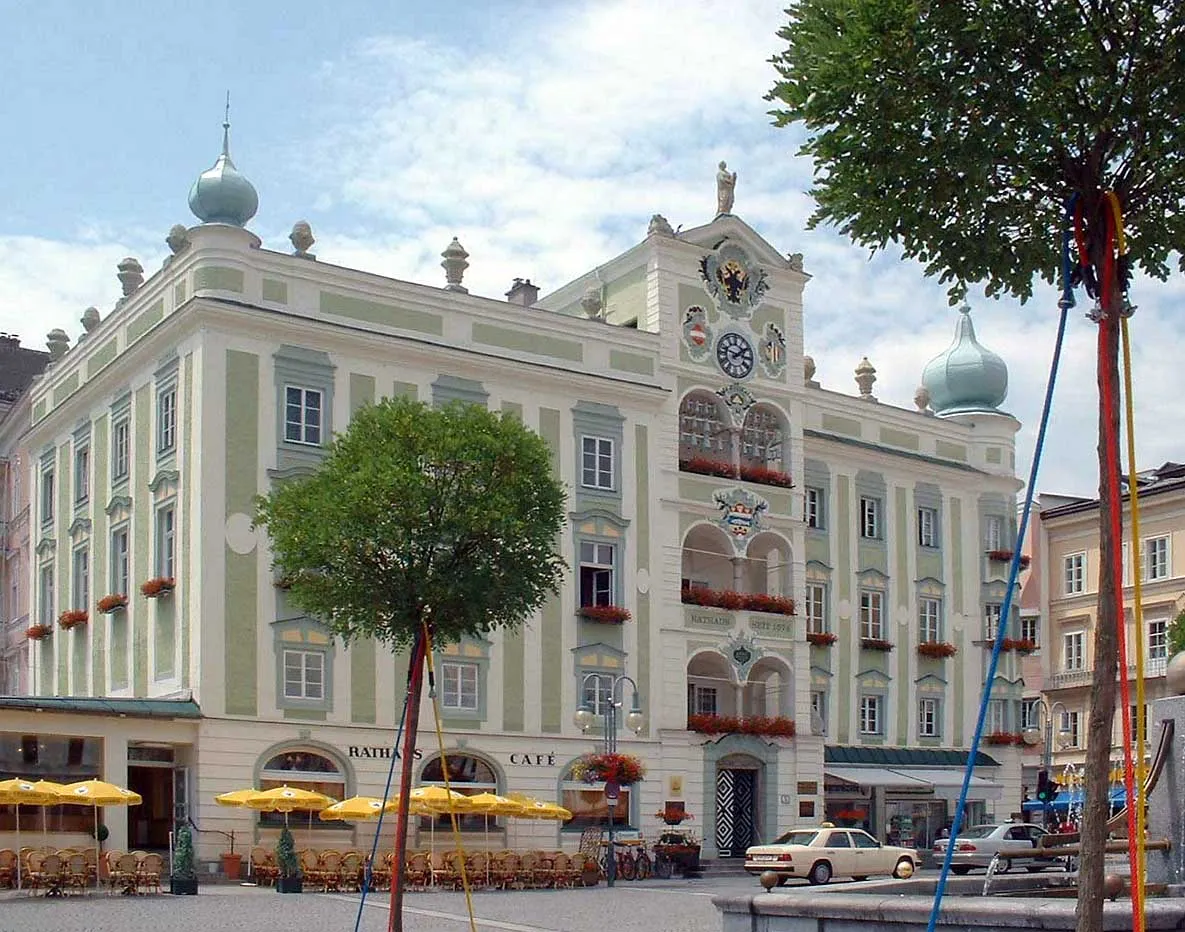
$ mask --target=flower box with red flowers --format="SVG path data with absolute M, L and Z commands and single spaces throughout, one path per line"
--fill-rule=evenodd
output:
M 694 820 L 694 816 L 679 806 L 669 806 L 655 813 L 655 817 L 661 820 L 668 825 L 678 825 L 684 821 Z
M 861 649 L 887 652 L 893 651 L 894 647 L 892 643 L 886 640 L 877 638 L 861 638 Z
M 1010 562 L 1014 555 L 1014 551 L 1006 549 L 991 550 L 987 552 L 988 559 L 992 561 L 1001 562 Z M 1019 567 L 1026 568 L 1031 564 L 1031 556 L 1022 554 L 1019 560 Z
M 49 636 L 52 634 L 52 627 L 47 625 L 39 624 L 34 624 L 27 628 L 25 634 L 28 639 L 33 640 L 40 640 Z
M 175 587 L 175 580 L 171 577 L 156 577 L 146 581 L 140 586 L 140 590 L 143 595 L 148 598 L 156 598 L 166 596 L 172 593 Z
M 1002 650 L 1007 651 L 1014 651 L 1021 654 L 1028 654 L 1034 652 L 1037 648 L 1036 644 L 1033 640 L 1023 639 L 1005 638 L 1002 644 Z M 990 647 L 992 642 L 988 642 Z
M 829 646 L 833 644 L 838 640 L 838 636 L 832 632 L 808 632 L 805 637 L 809 643 L 815 646 Z
M 793 599 L 764 593 L 743 593 L 730 590 L 716 590 L 700 586 L 688 586 L 681 591 L 681 599 L 684 604 L 720 608 L 728 610 L 746 610 L 785 615 L 796 615 L 796 606 Z
M 951 657 L 958 651 L 956 646 L 948 642 L 927 641 L 918 643 L 917 651 L 919 655 L 931 658 L 940 659 Z
M 755 716 L 743 717 L 707 714 L 693 714 L 688 717 L 687 726 L 689 731 L 707 734 L 745 734 L 775 737 L 793 737 L 795 733 L 795 724 L 793 719 L 783 716 Z
M 577 612 L 584 620 L 604 624 L 621 624 L 633 617 L 627 608 L 611 605 L 590 605 L 580 607 Z
M 693 457 L 679 460 L 679 467 L 680 471 L 725 478 L 737 478 L 737 470 L 731 463 L 715 460 L 705 457 Z
M 995 732 L 984 735 L 984 744 L 1002 746 L 1019 745 L 1023 743 L 1023 735 L 1020 733 L 1006 732 Z
M 83 610 L 68 610 L 60 614 L 58 618 L 58 623 L 61 628 L 68 630 L 78 625 L 85 624 L 89 619 L 88 611 Z
M 98 612 L 106 614 L 110 614 L 125 609 L 128 603 L 128 599 L 127 595 L 121 594 L 110 594 L 100 599 L 97 604 Z
M 785 488 L 793 488 L 793 482 L 789 474 L 779 470 L 756 466 L 741 466 L 740 471 L 740 479 L 758 484 L 775 486 Z
M 583 755 L 572 765 L 572 773 L 576 779 L 589 783 L 604 782 L 627 786 L 641 781 L 645 774 L 645 767 L 641 760 L 631 755 L 619 753 L 595 753 Z

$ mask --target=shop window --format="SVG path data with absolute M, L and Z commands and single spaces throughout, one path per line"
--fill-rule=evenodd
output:
M 0 773 L 34 782 L 43 779 L 66 784 L 83 780 L 102 777 L 102 739 L 94 737 L 63 737 L 51 735 L 0 732 Z M 90 833 L 94 816 L 90 806 L 59 805 L 45 808 L 22 805 L 20 812 L 20 828 L 22 832 L 39 833 L 43 831 L 51 834 L 72 833 Z M 16 806 L 0 806 L 0 832 L 14 832 L 16 828 Z
M 291 787 L 318 792 L 338 800 L 346 798 L 347 790 L 344 769 L 324 751 L 301 748 L 292 748 L 275 755 L 267 760 L 260 772 L 260 788 L 265 790 L 284 785 Z M 274 812 L 260 812 L 260 826 L 283 826 L 286 822 L 284 813 Z M 302 831 L 309 823 L 307 814 L 302 813 L 288 817 L 297 819 L 297 824 Z M 315 827 L 341 827 L 338 823 L 322 822 L 314 817 L 311 824 Z
M 603 783 L 588 783 L 574 778 L 570 767 L 564 772 L 560 792 L 560 805 L 573 812 L 573 818 L 561 824 L 564 831 L 579 831 L 591 827 L 608 827 L 610 811 L 605 796 Z M 632 786 L 620 786 L 618 802 L 612 811 L 614 827 L 620 829 L 629 829 L 634 816 L 632 802 Z
M 448 777 L 447 786 L 455 792 L 470 796 L 485 793 L 500 793 L 497 775 L 492 765 L 484 759 L 475 755 L 458 752 L 434 757 L 426 762 L 420 775 L 420 785 L 446 786 L 445 773 Z M 452 816 L 446 813 L 434 816 L 424 816 L 420 818 L 420 830 L 425 831 L 447 832 L 452 830 Z M 458 814 L 457 819 L 460 830 L 470 832 L 485 832 L 487 824 L 487 817 L 479 814 Z M 489 829 L 499 827 L 499 820 L 491 815 L 488 820 Z

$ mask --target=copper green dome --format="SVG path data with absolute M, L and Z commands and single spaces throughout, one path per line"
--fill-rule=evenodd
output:
M 258 208 L 258 195 L 250 181 L 237 170 L 229 154 L 229 122 L 223 122 L 224 138 L 222 152 L 212 167 L 199 175 L 190 190 L 188 201 L 191 210 L 204 223 L 220 223 L 243 227 L 254 215 Z
M 1007 396 L 1008 380 L 1007 368 L 1001 357 L 982 346 L 976 339 L 968 305 L 962 305 L 956 329 L 955 338 L 948 349 L 930 361 L 923 370 L 922 383 L 930 393 L 932 410 L 939 415 L 981 412 L 996 413 Z

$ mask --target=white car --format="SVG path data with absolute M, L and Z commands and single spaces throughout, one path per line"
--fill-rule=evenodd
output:
M 913 849 L 884 845 L 863 830 L 851 828 L 837 828 L 826 824 L 820 827 L 795 829 L 787 832 L 770 844 L 753 846 L 746 850 L 744 867 L 747 872 L 758 875 L 770 870 L 777 875 L 779 887 L 791 878 L 804 877 L 812 884 L 824 884 L 837 877 L 861 880 L 873 875 L 889 875 L 900 878 L 911 876 L 920 866 L 920 853 Z

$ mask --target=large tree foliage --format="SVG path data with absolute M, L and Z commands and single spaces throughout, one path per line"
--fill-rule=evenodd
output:
M 807 136 L 801 151 L 815 160 L 817 210 L 810 223 L 834 223 L 857 243 L 877 250 L 892 242 L 947 283 L 954 302 L 971 283 L 983 283 L 988 294 L 1030 297 L 1036 276 L 1053 282 L 1060 267 L 1060 233 L 1066 201 L 1076 194 L 1088 268 L 1096 270 L 1110 260 L 1106 191 L 1117 194 L 1131 248 L 1128 261 L 1156 278 L 1167 278 L 1169 257 L 1185 245 L 1185 120 L 1185 5 L 1177 0 L 800 0 L 789 8 L 789 25 L 778 33 L 788 44 L 773 60 L 780 77 L 770 95 L 777 124 L 803 123 Z M 1086 767 L 1088 777 L 1078 902 L 1079 932 L 1100 930 L 1109 762 L 1117 673 L 1116 540 L 1106 516 L 1118 505 L 1118 356 L 1123 273 L 1095 293 L 1099 301 L 1100 473 L 1100 573 Z
M 1156 278 L 1166 278 L 1170 253 L 1185 244 L 1185 132 L 1185 4 L 1170 0 L 806 0 L 789 7 L 790 24 L 778 33 L 788 46 L 773 59 L 780 76 L 770 96 L 778 125 L 801 122 L 808 134 L 801 151 L 815 160 L 817 209 L 810 224 L 835 223 L 857 243 L 877 250 L 892 242 L 925 264 L 927 273 L 953 282 L 952 299 L 958 298 L 965 283 L 984 283 L 988 292 L 1030 297 L 1035 275 L 1052 282 L 1059 267 L 1057 231 L 1067 195 L 1078 191 L 1093 215 L 1101 190 L 1119 194 L 1137 265 Z
M 266 525 L 271 536 L 275 564 L 296 606 L 321 619 L 344 641 L 372 636 L 397 648 L 408 645 L 423 622 L 431 622 L 439 640 L 450 640 L 517 625 L 558 588 L 565 567 L 555 548 L 564 520 L 564 492 L 552 473 L 549 450 L 541 439 L 512 417 L 504 417 L 476 406 L 455 404 L 438 410 L 403 398 L 360 409 L 346 432 L 335 439 L 324 462 L 315 474 L 283 483 L 258 500 L 257 522 Z

